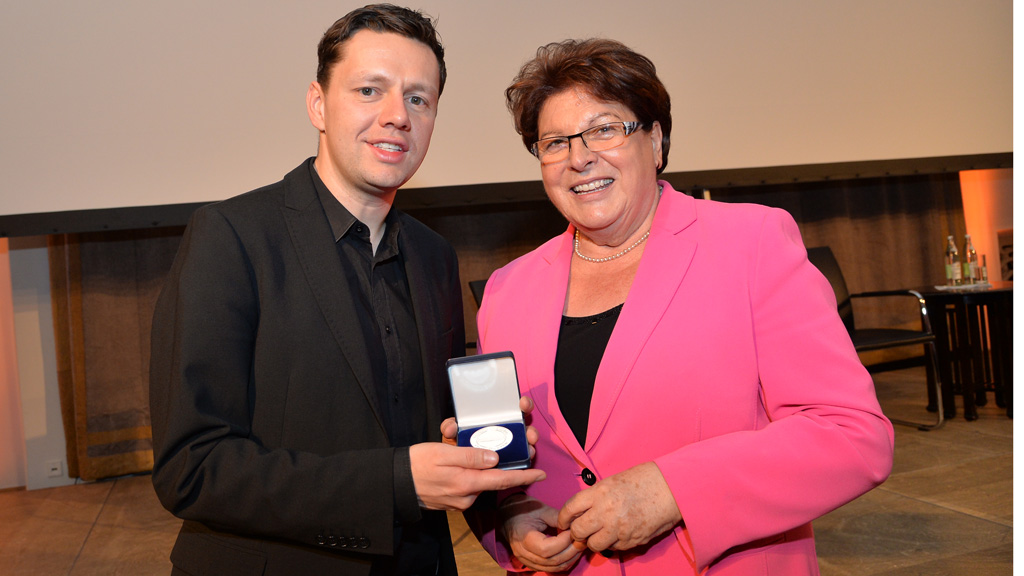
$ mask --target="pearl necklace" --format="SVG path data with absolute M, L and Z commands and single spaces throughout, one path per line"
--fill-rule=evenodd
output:
M 574 253 L 580 258 L 588 262 L 599 263 L 605 262 L 616 259 L 624 255 L 646 240 L 650 233 L 650 229 L 640 238 L 630 246 L 615 254 L 614 255 L 602 258 L 593 258 L 583 255 L 579 249 L 579 240 L 580 234 L 578 228 L 574 234 Z

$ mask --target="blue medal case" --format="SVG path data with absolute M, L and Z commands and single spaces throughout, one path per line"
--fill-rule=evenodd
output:
M 511 443 L 497 450 L 499 462 L 496 467 L 500 469 L 524 469 L 530 466 L 529 449 L 526 437 L 526 429 L 519 406 L 520 395 L 514 357 L 511 351 L 500 352 L 450 359 L 446 365 L 450 383 L 458 427 L 457 442 L 459 446 L 472 446 L 470 438 L 483 427 L 500 426 L 512 433 Z

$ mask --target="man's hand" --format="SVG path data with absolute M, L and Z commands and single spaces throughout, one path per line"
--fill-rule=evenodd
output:
M 573 541 L 570 532 L 557 530 L 558 511 L 524 494 L 509 496 L 502 504 L 498 512 L 503 532 L 514 556 L 522 565 L 533 570 L 544 572 L 562 572 L 572 568 L 586 550 L 586 546 Z
M 540 470 L 502 470 L 492 469 L 500 460 L 496 452 L 477 448 L 452 446 L 444 443 L 428 442 L 410 446 L 411 469 L 417 496 L 421 507 L 433 510 L 465 510 L 470 507 L 481 492 L 528 485 L 545 478 L 545 473 Z
M 559 514 L 557 522 L 560 529 L 569 531 L 576 542 L 584 542 L 592 550 L 599 552 L 607 549 L 628 550 L 647 543 L 657 536 L 671 529 L 682 521 L 682 516 L 669 488 L 656 464 L 647 462 L 600 481 L 593 486 L 576 494 L 566 502 Z

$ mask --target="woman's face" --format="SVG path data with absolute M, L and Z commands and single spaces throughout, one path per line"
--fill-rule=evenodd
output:
M 600 152 L 589 151 L 580 138 L 572 138 L 568 158 L 555 162 L 542 162 L 542 178 L 547 195 L 563 216 L 590 238 L 601 243 L 622 242 L 639 229 L 653 212 L 658 200 L 657 172 L 661 159 L 661 128 L 656 121 L 653 126 L 646 126 L 630 135 L 621 146 Z M 579 89 L 569 89 L 548 98 L 542 106 L 538 118 L 538 139 L 570 135 L 607 123 L 638 120 L 624 104 L 599 100 Z

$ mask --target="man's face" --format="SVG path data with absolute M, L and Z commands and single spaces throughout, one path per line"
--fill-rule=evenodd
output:
M 378 195 L 392 193 L 411 178 L 425 157 L 436 117 L 440 77 L 438 60 L 429 47 L 421 42 L 395 34 L 361 30 L 352 36 L 342 47 L 342 58 L 333 66 L 326 89 L 315 81 L 311 85 L 306 99 L 311 122 L 320 132 L 320 145 L 316 166 L 321 177 L 333 193 L 358 195 L 364 193 Z

